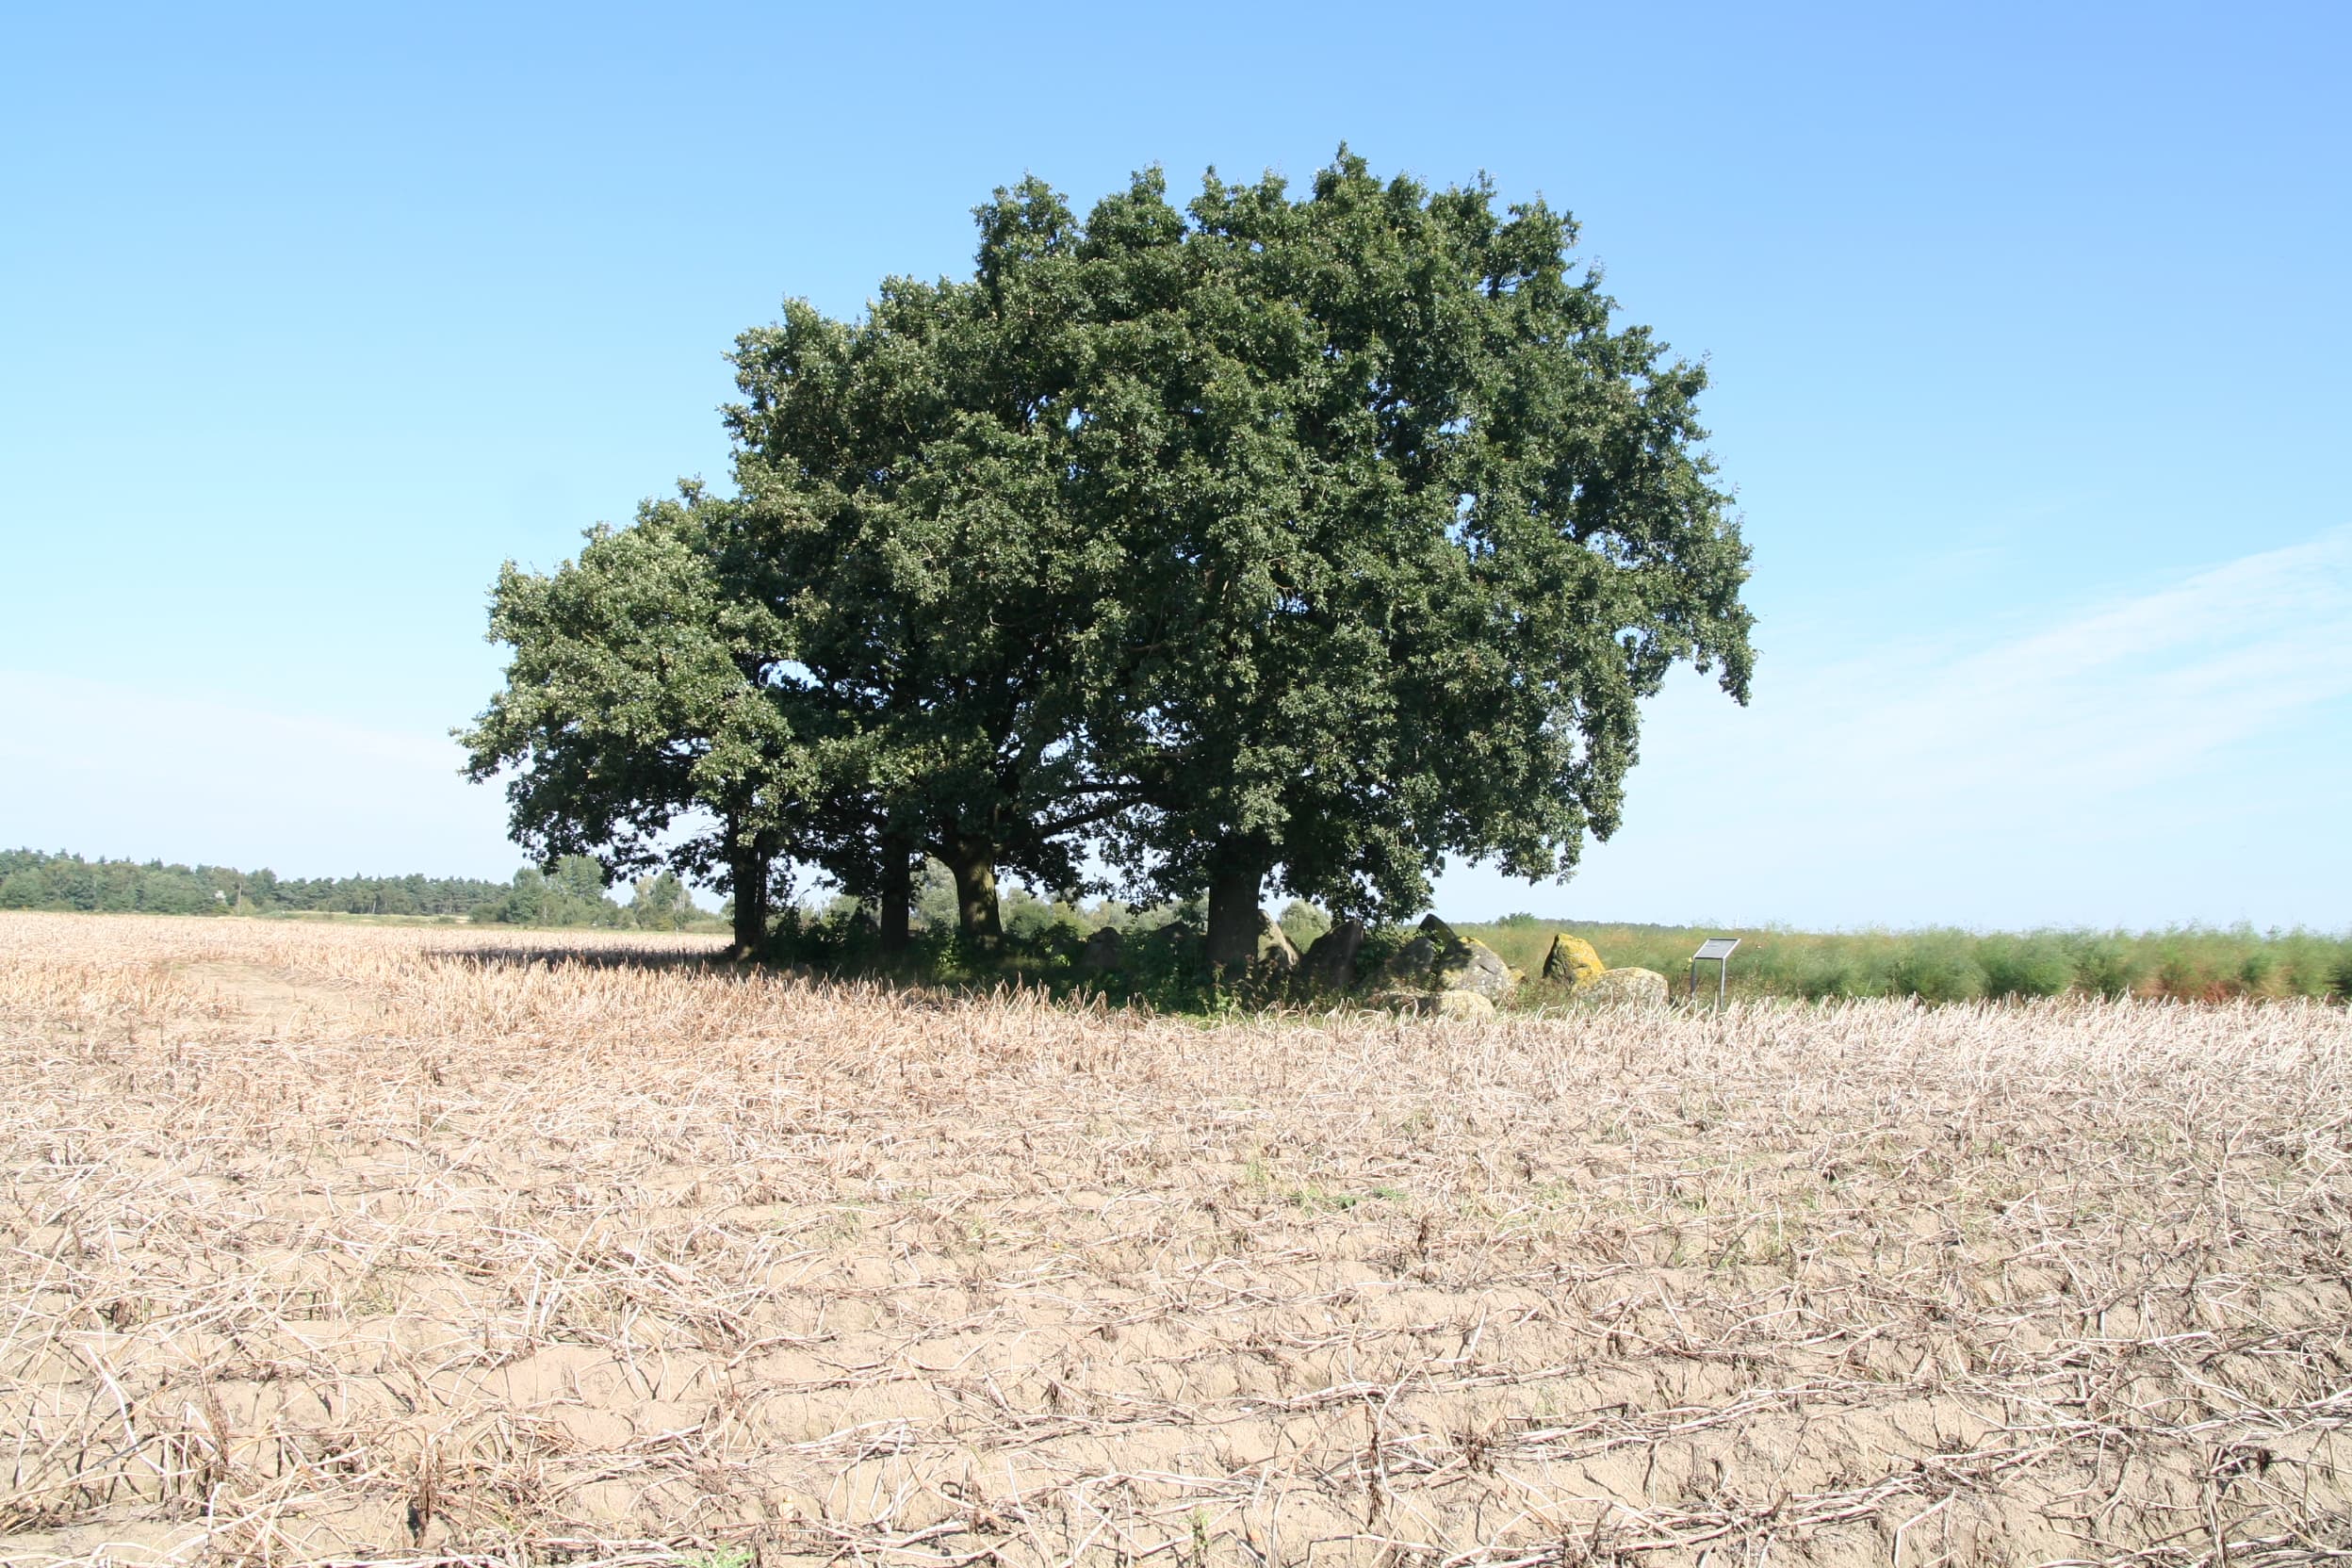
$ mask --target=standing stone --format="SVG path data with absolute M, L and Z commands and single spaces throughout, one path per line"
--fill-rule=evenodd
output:
M 1381 970 L 1383 988 L 1426 991 L 1431 989 L 1438 947 L 1425 934 L 1411 939 L 1391 956 Z
M 1449 925 L 1433 914 L 1424 917 L 1417 933 L 1392 956 L 1383 968 L 1383 977 L 1396 988 L 1424 991 L 1441 988 L 1435 982 L 1446 954 L 1462 946 L 1462 940 Z
M 1517 978 L 1499 956 L 1481 942 L 1461 937 L 1445 922 L 1432 914 L 1422 921 L 1419 933 L 1396 954 L 1383 972 L 1391 986 L 1434 993 L 1460 990 L 1477 993 L 1493 1002 L 1509 995 Z
M 1348 992 L 1353 988 L 1357 980 L 1358 958 L 1366 936 L 1361 922 L 1349 919 L 1341 921 L 1311 944 L 1299 965 L 1295 987 L 1303 995 Z
M 1447 993 L 1463 992 L 1478 995 L 1491 1003 L 1508 996 L 1515 986 L 1516 977 L 1505 961 L 1488 946 L 1474 939 L 1465 939 L 1459 957 L 1441 971 L 1442 988 Z
M 1544 979 L 1575 988 L 1596 979 L 1606 972 L 1606 967 L 1594 947 L 1585 939 L 1564 933 L 1556 935 L 1542 970 Z
M 1086 972 L 1098 974 L 1114 971 L 1121 967 L 1124 956 L 1123 935 L 1117 928 L 1106 926 L 1094 931 L 1086 939 L 1078 966 Z

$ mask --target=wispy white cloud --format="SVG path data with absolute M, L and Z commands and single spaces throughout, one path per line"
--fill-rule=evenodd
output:
M 2340 891 L 2352 854 L 2311 841 L 2349 802 L 2352 747 L 2343 710 L 2352 704 L 2352 529 L 2337 529 L 2298 546 L 2246 556 L 2135 595 L 2091 603 L 1970 645 L 1876 647 L 1810 669 L 1775 668 L 1767 652 L 1753 708 L 1741 711 L 1690 682 L 1663 696 L 1651 713 L 1625 832 L 1589 854 L 1586 873 L 1568 890 L 1526 890 L 1467 869 L 1448 881 L 1449 895 L 1482 906 L 1540 904 L 1622 918 L 1679 919 L 1710 912 L 1837 923 L 2236 919 L 2352 923 L 2352 902 Z
M 2084 609 L 2053 624 L 1937 663 L 1879 658 L 1796 680 L 1787 692 L 1793 731 L 1784 738 L 1783 766 L 1811 785 L 1826 767 L 1902 777 L 1912 787 L 1948 795 L 1990 788 L 2026 792 L 2045 808 L 2060 803 L 2104 808 L 2116 794 L 2203 762 L 2305 709 L 2352 694 L 2352 530 L 2339 530 L 2307 544 L 2243 558 L 2142 596 Z

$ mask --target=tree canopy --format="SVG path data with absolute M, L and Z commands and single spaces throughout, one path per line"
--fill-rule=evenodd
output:
M 1614 830 L 1639 737 L 1639 703 L 1688 662 L 1744 703 L 1752 666 L 1746 549 L 1700 444 L 1705 371 L 1617 314 L 1594 272 L 1573 270 L 1574 221 L 1540 202 L 1504 206 L 1485 182 L 1434 191 L 1404 177 L 1380 181 L 1347 149 L 1304 190 L 1208 178 L 1181 208 L 1150 171 L 1080 218 L 1048 186 L 1026 180 L 976 209 L 980 243 L 970 278 L 887 281 L 863 318 L 834 321 L 803 301 L 737 341 L 733 498 L 687 488 L 545 577 L 506 568 L 494 596 L 492 636 L 514 647 L 506 686 L 466 738 L 476 778 L 507 771 L 516 837 L 542 856 L 596 851 L 617 868 L 723 876 L 736 894 L 740 946 L 756 947 L 771 887 L 796 862 L 875 906 L 885 948 L 904 943 L 918 858 L 936 856 L 954 875 L 959 925 L 981 947 L 996 939 L 998 872 L 1057 890 L 1113 881 L 1163 899 L 1206 898 L 1210 962 L 1247 962 L 1269 885 L 1346 913 L 1409 913 L 1449 857 L 1487 859 L 1527 878 L 1569 874 L 1584 840 Z

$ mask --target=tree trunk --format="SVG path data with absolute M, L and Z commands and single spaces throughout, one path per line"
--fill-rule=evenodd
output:
M 994 869 L 994 844 L 981 840 L 959 838 L 951 840 L 945 858 L 956 884 L 960 933 L 975 953 L 994 955 L 1002 948 L 1002 928 Z
M 909 944 L 910 908 L 912 898 L 911 847 L 905 833 L 890 832 L 881 836 L 880 846 L 882 858 L 879 898 L 879 945 L 882 955 L 890 958 L 904 955 Z
M 1238 869 L 1228 866 L 1213 874 L 1209 894 L 1208 927 L 1206 937 L 1206 957 L 1213 972 L 1228 978 L 1238 978 L 1255 959 L 1263 915 L 1259 901 L 1263 872 L 1253 864 Z
M 768 896 L 769 857 L 756 847 L 738 846 L 730 858 L 730 877 L 733 901 L 733 944 L 727 956 L 743 960 L 759 956 L 768 936 L 769 901 Z

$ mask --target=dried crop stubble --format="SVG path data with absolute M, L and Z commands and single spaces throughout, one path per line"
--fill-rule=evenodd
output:
M 735 1543 L 768 1560 L 1303 1561 L 2318 1561 L 2346 1552 L 2348 1025 L 2328 1007 L 2072 1003 L 1932 1010 L 1896 1004 L 1468 1024 L 1368 1016 L 1217 1024 L 818 987 L 694 964 L 702 944 L 214 922 L 0 916 L 1 1223 L 0 1558 L 73 1558 L 112 1542 L 228 1558 L 651 1557 Z

